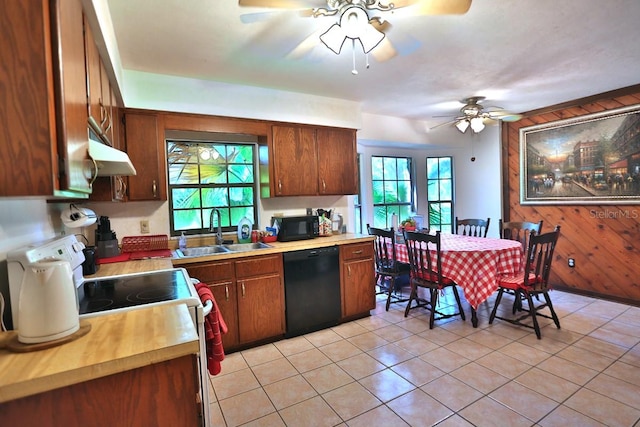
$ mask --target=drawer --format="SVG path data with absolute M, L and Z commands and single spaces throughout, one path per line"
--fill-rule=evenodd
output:
M 373 257 L 373 242 L 367 242 L 358 244 L 340 245 L 340 254 L 343 261 L 347 261 L 352 259 L 369 258 Z
M 234 281 L 234 271 L 233 260 L 223 261 L 211 263 L 201 264 L 186 267 L 190 277 L 197 279 L 204 283 L 211 284 L 223 281 Z
M 273 274 L 281 274 L 283 269 L 282 264 L 282 254 L 277 254 L 275 255 L 257 256 L 237 259 L 235 263 L 236 278 L 239 280 L 245 278 Z

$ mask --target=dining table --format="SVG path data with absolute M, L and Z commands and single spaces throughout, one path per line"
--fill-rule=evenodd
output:
M 471 307 L 472 323 L 475 328 L 478 324 L 477 313 L 478 306 L 485 301 L 497 290 L 500 277 L 504 275 L 514 275 L 518 273 L 523 265 L 524 250 L 520 242 L 513 240 L 488 237 L 477 237 L 445 233 L 441 233 L 441 261 L 442 275 L 448 277 L 462 288 L 464 296 Z M 400 241 L 395 241 L 397 261 L 401 262 L 410 263 L 406 246 L 400 237 Z M 435 245 L 430 244 L 430 249 L 435 256 Z

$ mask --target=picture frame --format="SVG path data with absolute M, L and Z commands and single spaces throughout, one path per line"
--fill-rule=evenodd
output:
M 519 133 L 520 151 L 520 201 L 521 205 L 544 204 L 640 204 L 640 104 L 583 116 L 521 128 Z

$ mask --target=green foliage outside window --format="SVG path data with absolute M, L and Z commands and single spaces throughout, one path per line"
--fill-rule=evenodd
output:
M 256 178 L 255 161 L 256 146 L 252 144 L 174 141 L 168 140 L 167 145 L 168 171 L 171 230 L 171 235 L 177 235 L 184 231 L 187 234 L 209 233 L 211 211 L 216 207 L 220 212 L 222 231 L 235 231 L 239 221 L 245 216 L 255 223 L 256 213 L 256 205 L 255 182 Z
M 426 159 L 427 191 L 428 215 L 429 229 L 452 232 L 453 228 L 453 184 L 452 157 L 447 156 L 443 157 L 429 157 Z
M 374 215 L 373 226 L 377 228 L 388 228 L 392 226 L 392 215 L 395 213 L 398 217 L 398 222 L 410 216 L 413 211 L 413 189 L 414 185 L 412 179 L 411 158 L 391 157 L 384 157 L 372 156 L 372 176 L 373 198 Z

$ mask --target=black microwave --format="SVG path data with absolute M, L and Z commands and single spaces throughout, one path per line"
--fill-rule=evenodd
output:
M 302 216 L 294 216 L 272 217 L 272 222 L 278 229 L 277 240 L 282 242 L 309 239 L 316 238 L 319 234 L 319 217 L 314 215 L 306 215 Z

